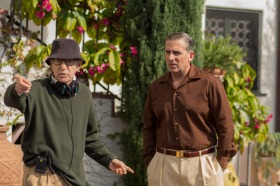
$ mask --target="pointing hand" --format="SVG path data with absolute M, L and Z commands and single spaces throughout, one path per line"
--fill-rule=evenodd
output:
M 20 96 L 22 93 L 26 93 L 25 94 L 29 92 L 32 86 L 31 82 L 26 79 L 22 76 L 18 74 L 16 74 L 16 76 L 15 74 L 13 78 L 15 81 L 15 90 Z

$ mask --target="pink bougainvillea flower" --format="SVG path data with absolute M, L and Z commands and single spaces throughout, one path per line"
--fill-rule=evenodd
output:
M 109 25 L 110 23 L 108 19 L 109 18 L 104 18 L 104 20 L 103 18 L 101 22 L 105 25 Z
M 84 73 L 83 69 L 81 69 L 75 73 L 78 74 L 82 74 L 80 75 L 84 74 Z
M 40 18 L 38 19 L 43 19 L 45 16 L 45 12 L 41 11 L 36 11 L 36 17 Z
M 89 74 L 93 77 L 95 75 L 94 68 L 92 67 L 90 67 L 88 71 Z
M 98 66 L 96 68 L 97 73 L 101 74 L 102 72 L 101 68 L 102 67 Z
M 42 7 L 46 7 L 49 3 L 49 0 L 43 0 L 42 3 Z
M 267 117 L 265 121 L 266 123 L 270 122 L 271 118 L 272 120 L 273 115 L 271 114 L 268 116 Z
M 45 11 L 50 12 L 52 9 L 52 7 L 50 3 L 49 4 L 49 0 L 43 0 L 42 2 L 37 4 L 37 6 L 39 10 L 37 11 L 36 12 L 36 17 L 41 18 L 39 19 L 43 19 L 45 16 Z
M 119 17 L 123 14 L 124 8 L 122 6 L 118 6 L 116 14 L 117 17 Z
M 250 83 L 251 82 L 251 78 L 249 77 L 247 77 L 246 80 L 247 83 Z
M 84 30 L 82 26 L 78 26 L 77 29 L 80 34 L 81 34 L 85 31 Z
M 44 8 L 48 11 L 46 12 L 50 12 L 52 9 L 52 8 L 51 4 L 49 4 Z
M 106 64 L 102 63 L 101 66 L 101 67 L 103 70 L 106 66 Z
M 102 67 L 104 72 L 109 68 L 110 64 L 109 63 L 105 63 L 103 67 Z
M 130 47 L 131 53 L 133 55 L 137 55 L 138 54 L 137 47 L 133 46 Z
M 96 24 L 95 26 L 94 24 L 94 28 L 96 31 L 99 27 L 100 26 Z
M 110 47 L 112 50 L 116 50 L 116 47 L 115 46 L 111 44 Z
M 254 128 L 257 129 L 261 128 L 260 127 L 260 124 L 258 123 L 256 124 L 255 124 Z

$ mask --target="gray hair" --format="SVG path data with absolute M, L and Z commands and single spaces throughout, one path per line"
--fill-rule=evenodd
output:
M 189 50 L 193 50 L 194 45 L 194 41 L 187 33 L 181 32 L 178 32 L 171 34 L 166 37 L 165 42 L 167 41 L 174 40 L 181 40 L 181 38 L 184 42 L 186 46 L 186 50 L 189 51 Z

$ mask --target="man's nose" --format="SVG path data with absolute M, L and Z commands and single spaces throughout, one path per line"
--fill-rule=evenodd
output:
M 66 61 L 62 61 L 60 67 L 63 68 L 67 68 L 67 66 L 65 62 Z
M 170 61 L 171 60 L 174 60 L 175 59 L 175 55 L 174 57 L 173 53 L 170 53 L 168 57 Z

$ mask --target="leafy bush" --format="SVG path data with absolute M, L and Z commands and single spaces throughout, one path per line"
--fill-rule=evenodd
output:
M 268 177 L 279 169 L 280 169 L 280 133 L 269 133 L 263 142 L 257 142 L 254 148 L 254 156 L 257 163 L 262 172 L 264 178 L 268 178 Z M 269 161 L 264 161 L 264 160 L 268 160 Z
M 235 62 L 242 61 L 243 57 L 246 55 L 238 45 L 231 41 L 231 37 L 223 37 L 221 36 L 217 38 L 213 36 L 214 37 L 207 37 L 203 42 L 203 68 L 219 68 L 229 70 L 231 70 L 234 65 Z
M 260 103 L 258 98 L 253 93 L 251 90 L 253 86 L 253 82 L 255 78 L 256 74 L 254 70 L 247 63 L 243 62 L 239 62 L 236 66 L 236 71 L 226 74 L 224 78 L 224 84 L 225 88 L 232 111 L 233 118 L 235 125 L 234 139 L 236 144 L 238 145 L 241 152 L 243 152 L 244 146 L 248 143 L 254 140 L 255 141 L 260 142 L 264 141 L 268 132 L 269 128 L 268 122 L 269 122 L 272 116 L 268 112 L 268 108 Z
M 224 37 L 220 36 L 219 38 L 212 37 L 204 39 L 203 54 L 204 64 L 203 68 L 220 68 L 226 70 L 227 72 L 222 80 L 224 84 L 225 89 L 232 111 L 235 131 L 234 132 L 234 139 L 235 143 L 239 148 L 240 152 L 243 152 L 245 145 L 250 142 L 253 141 L 261 142 L 265 140 L 269 127 L 268 123 L 272 116 L 268 112 L 268 108 L 260 103 L 258 98 L 254 94 L 252 90 L 256 76 L 256 72 L 252 69 L 250 65 L 243 61 L 243 59 L 246 55 L 242 48 L 235 44 L 230 37 Z

